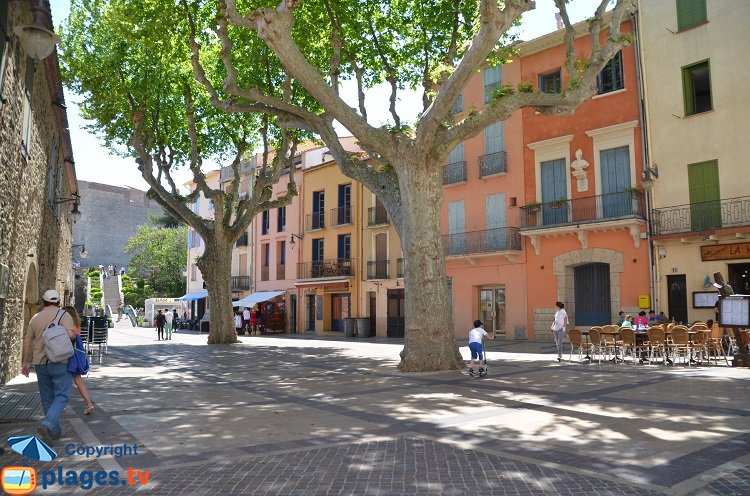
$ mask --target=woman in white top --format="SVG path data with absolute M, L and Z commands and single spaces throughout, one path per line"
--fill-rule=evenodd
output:
M 554 316 L 554 320 L 551 326 L 551 329 L 554 335 L 556 345 L 558 354 L 557 360 L 561 362 L 563 348 L 562 343 L 568 323 L 568 316 L 564 308 L 564 304 L 557 300 L 556 305 L 558 309 Z

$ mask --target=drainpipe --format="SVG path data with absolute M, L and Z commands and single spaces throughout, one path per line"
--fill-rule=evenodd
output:
M 645 107 L 643 83 L 643 76 L 641 56 L 641 49 L 639 37 L 639 30 L 637 14 L 639 10 L 628 14 L 630 20 L 633 27 L 635 55 L 637 89 L 639 106 L 639 121 L 641 127 L 642 143 L 642 159 L 643 169 L 650 167 L 649 154 L 649 146 L 648 133 L 645 115 Z M 656 265 L 654 255 L 653 235 L 652 196 L 652 190 L 645 190 L 648 250 L 649 270 L 649 287 L 651 303 L 651 307 L 657 312 L 662 310 L 656 306 Z

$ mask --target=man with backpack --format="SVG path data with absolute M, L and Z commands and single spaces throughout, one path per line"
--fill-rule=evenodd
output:
M 46 443 L 51 446 L 53 442 L 61 436 L 60 417 L 69 401 L 72 384 L 72 376 L 68 371 L 68 357 L 61 358 L 67 353 L 59 350 L 65 347 L 65 333 L 70 340 L 75 339 L 74 322 L 71 316 L 59 308 L 61 295 L 54 289 L 48 289 L 42 296 L 44 308 L 32 317 L 23 340 L 22 374 L 28 378 L 31 363 L 36 373 L 41 402 L 45 416 L 36 434 Z M 45 331 L 49 332 L 46 340 Z M 70 348 L 72 355 L 72 344 Z

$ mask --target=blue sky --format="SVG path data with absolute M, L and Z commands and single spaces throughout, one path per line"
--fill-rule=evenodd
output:
M 95 136 L 84 129 L 85 121 L 81 116 L 77 104 L 79 97 L 66 92 L 67 111 L 78 179 L 118 186 L 128 186 L 145 190 L 147 186 L 133 161 L 110 154 Z M 537 8 L 524 16 L 521 31 L 522 39 L 527 40 L 535 38 L 556 30 L 555 9 L 553 0 L 536 0 Z M 388 88 L 380 87 L 368 92 L 368 117 L 372 123 L 384 123 L 388 117 L 387 106 L 381 104 L 388 99 Z M 568 7 L 571 20 L 577 22 L 591 16 L 599 2 L 598 0 L 572 0 Z M 53 21 L 56 26 L 60 25 L 70 12 L 70 0 L 51 0 Z M 398 110 L 404 120 L 412 119 L 419 110 L 417 105 L 421 105 L 421 98 L 403 98 Z M 342 95 L 356 108 L 355 92 L 343 90 Z M 182 171 L 175 175 L 179 183 L 190 180 L 190 173 Z M 351 97 L 350 101 L 346 96 L 347 92 Z M 415 104 L 409 105 L 410 100 Z

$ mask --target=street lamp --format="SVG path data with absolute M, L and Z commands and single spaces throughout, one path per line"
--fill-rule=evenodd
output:
M 654 179 L 658 179 L 659 176 L 658 171 L 658 167 L 655 163 L 654 167 L 644 166 L 644 170 L 642 174 L 642 185 L 644 189 L 649 189 L 653 188 L 654 183 Z
M 72 248 L 79 247 L 80 245 L 81 249 L 79 253 L 79 257 L 82 259 L 86 259 L 88 257 L 88 253 L 85 248 L 85 244 L 74 244 L 70 247 Z
M 80 197 L 78 194 L 74 194 L 74 196 L 70 198 L 61 197 L 55 201 L 55 205 L 61 204 L 69 202 L 74 202 L 73 208 L 70 213 L 71 220 L 75 223 L 81 218 L 81 213 L 78 208 L 80 199 Z
M 55 46 L 60 40 L 58 36 L 53 32 L 46 28 L 46 22 L 50 20 L 50 12 L 43 0 L 37 0 L 32 3 L 33 23 L 29 25 L 19 25 L 14 28 L 14 32 L 18 37 L 24 51 L 34 62 L 38 62 L 44 59 L 51 54 Z
M 295 245 L 295 238 L 301 240 L 303 239 L 303 235 L 299 235 L 294 233 L 290 233 L 291 235 L 291 240 L 289 244 L 292 249 Z

